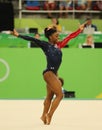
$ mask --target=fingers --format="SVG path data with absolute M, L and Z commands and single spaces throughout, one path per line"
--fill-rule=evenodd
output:
M 84 29 L 84 25 L 80 25 L 79 29 L 80 27 L 80 30 L 82 30 Z
M 84 23 L 80 25 L 80 28 L 82 31 L 87 23 L 87 21 L 84 22 Z
M 11 34 L 15 36 L 18 37 L 19 33 L 14 29 L 13 31 L 10 31 L 10 35 Z

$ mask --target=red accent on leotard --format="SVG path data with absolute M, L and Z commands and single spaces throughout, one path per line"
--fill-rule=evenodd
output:
M 65 47 L 68 42 L 72 39 L 79 35 L 82 31 L 83 30 L 78 29 L 78 30 L 74 32 L 69 35 L 64 39 L 61 41 L 57 43 L 58 48 L 62 48 Z

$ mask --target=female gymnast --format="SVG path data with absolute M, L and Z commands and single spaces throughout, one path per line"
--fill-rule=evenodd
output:
M 49 42 L 39 40 L 39 39 L 34 38 L 29 36 L 25 36 L 21 35 L 15 30 L 11 32 L 14 36 L 30 41 L 34 41 L 43 51 L 45 53 L 47 62 L 47 66 L 45 70 L 43 72 L 43 77 L 46 83 L 46 86 L 47 94 L 46 98 L 44 102 L 44 107 L 43 112 L 41 118 L 44 124 L 49 125 L 51 121 L 53 115 L 60 102 L 63 97 L 63 94 L 60 80 L 59 79 L 57 73 L 62 61 L 62 55 L 61 48 L 63 48 L 68 42 L 70 40 L 73 38 L 74 38 L 80 34 L 84 28 L 84 25 L 86 24 L 81 24 L 83 25 L 80 25 L 79 29 L 68 36 L 63 40 L 62 41 L 58 41 L 58 37 L 59 35 L 56 29 L 54 28 L 48 27 L 50 28 L 45 28 L 44 32 L 46 37 L 47 37 L 48 41 Z M 56 95 L 56 96 L 53 100 L 53 96 Z

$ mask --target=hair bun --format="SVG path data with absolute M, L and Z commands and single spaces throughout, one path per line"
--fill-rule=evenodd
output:
M 58 31 L 54 28 L 48 27 L 50 28 L 45 28 L 44 31 L 45 35 L 49 40 L 49 36 L 50 36 L 54 33 Z

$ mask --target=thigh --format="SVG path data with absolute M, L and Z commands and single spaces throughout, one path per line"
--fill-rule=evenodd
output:
M 56 94 L 58 94 L 62 93 L 62 89 L 61 84 L 58 78 L 52 71 L 49 71 L 44 74 L 44 79 L 48 85 L 48 88 L 50 88 L 50 90 Z

